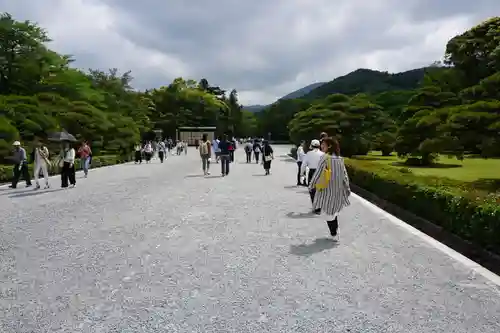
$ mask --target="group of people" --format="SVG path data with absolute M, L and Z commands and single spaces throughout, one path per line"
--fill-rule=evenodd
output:
M 187 154 L 188 148 L 188 142 L 180 140 L 175 141 L 170 138 L 160 141 L 147 141 L 143 143 L 140 143 L 135 146 L 135 153 L 134 160 L 135 164 L 141 164 L 144 159 L 146 163 L 150 163 L 153 158 L 158 157 L 158 158 L 162 164 L 169 154 L 181 155 L 182 153 Z
M 338 213 L 345 207 L 349 205 L 350 188 L 348 175 L 342 158 L 338 141 L 334 138 L 322 133 L 319 139 L 313 139 L 308 147 L 303 141 L 297 148 L 297 171 L 296 180 L 297 186 L 308 186 L 314 214 L 325 214 L 330 233 L 334 238 L 338 238 Z M 34 173 L 35 189 L 40 189 L 40 175 L 45 179 L 45 188 L 49 188 L 49 170 L 57 165 L 60 169 L 62 188 L 76 187 L 75 168 L 75 161 L 79 159 L 81 168 L 86 179 L 92 160 L 92 151 L 88 142 L 84 141 L 76 152 L 70 142 L 62 142 L 60 153 L 51 162 L 49 150 L 41 141 L 37 141 L 30 156 L 34 166 Z M 238 146 L 237 139 L 229 139 L 227 135 L 210 141 L 207 134 L 203 134 L 202 139 L 197 142 L 197 148 L 200 154 L 204 175 L 210 175 L 210 163 L 214 155 L 216 163 L 221 163 L 221 172 L 222 178 L 230 174 L 230 163 L 234 162 L 234 153 Z M 174 142 L 169 139 L 163 141 L 138 144 L 135 150 L 135 163 L 142 163 L 143 157 L 148 164 L 156 153 L 162 163 L 168 154 L 187 154 L 187 143 L 183 141 Z M 274 152 L 267 140 L 249 138 L 240 142 L 244 145 L 247 163 L 252 163 L 252 158 L 257 164 L 261 161 L 266 175 L 269 175 Z M 16 188 L 21 177 L 25 179 L 27 188 L 32 186 L 28 165 L 28 155 L 18 140 L 13 143 L 14 149 L 12 159 L 14 163 L 12 183 L 9 188 Z
M 61 188 L 76 187 L 75 161 L 78 157 L 80 161 L 80 166 L 84 173 L 84 177 L 87 178 L 92 158 L 92 151 L 88 142 L 84 141 L 77 151 L 73 148 L 70 142 L 66 141 L 61 142 L 61 148 L 55 159 L 51 161 L 49 150 L 42 141 L 38 140 L 35 144 L 32 153 L 30 154 L 31 160 L 34 164 L 34 170 L 35 191 L 41 188 L 39 180 L 41 175 L 44 179 L 45 183 L 44 189 L 50 188 L 49 179 L 49 170 L 57 166 L 60 170 L 61 178 Z M 26 181 L 26 187 L 32 186 L 30 174 L 28 166 L 29 160 L 25 149 L 18 140 L 13 143 L 14 150 L 12 160 L 14 162 L 12 184 L 8 187 L 16 189 L 21 177 Z
M 230 170 L 230 163 L 234 162 L 234 153 L 238 146 L 238 141 L 234 138 L 230 139 L 226 134 L 222 138 L 218 137 L 210 141 L 207 134 L 203 134 L 202 139 L 198 142 L 197 147 L 199 151 L 202 163 L 202 169 L 205 175 L 210 175 L 210 166 L 212 155 L 215 156 L 216 163 L 221 163 L 221 176 L 224 177 L 228 175 Z M 251 163 L 252 152 L 257 164 L 259 161 L 259 157 L 262 152 L 262 161 L 266 176 L 270 174 L 271 164 L 273 158 L 273 150 L 268 141 L 248 138 L 244 144 L 244 148 L 247 155 L 247 163 Z M 249 145 L 252 149 L 249 151 Z
M 326 220 L 331 236 L 338 241 L 338 213 L 344 208 L 350 204 L 349 197 L 351 193 L 347 171 L 343 159 L 340 154 L 340 147 L 336 138 L 330 137 L 323 131 L 319 139 L 312 140 L 309 147 L 303 141 L 297 148 L 297 186 L 307 186 L 309 191 L 313 212 L 319 216 L 322 212 L 326 214 Z M 308 148 L 307 153 L 304 152 Z

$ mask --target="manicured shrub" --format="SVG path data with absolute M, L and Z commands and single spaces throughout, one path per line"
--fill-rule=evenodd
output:
M 433 186 L 432 179 L 424 183 L 423 177 L 419 177 L 403 172 L 390 172 L 381 168 L 376 169 L 368 164 L 357 163 L 348 160 L 346 164 L 351 182 L 381 198 L 436 224 L 448 231 L 458 236 L 493 252 L 500 254 L 500 205 L 494 202 L 494 198 L 475 196 L 473 192 L 468 195 L 462 195 L 458 193 L 458 189 L 448 185 L 446 180 L 439 186 Z

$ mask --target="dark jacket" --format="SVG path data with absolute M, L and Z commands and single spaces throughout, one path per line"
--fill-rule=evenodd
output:
M 230 142 L 226 140 L 221 140 L 218 147 L 220 150 L 220 154 L 223 155 L 229 155 Z

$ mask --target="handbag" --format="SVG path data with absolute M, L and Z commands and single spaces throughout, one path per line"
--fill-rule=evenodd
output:
M 329 155 L 325 155 L 326 159 L 326 165 L 324 169 L 323 169 L 319 179 L 316 185 L 315 186 L 316 189 L 320 191 L 326 189 L 331 179 L 331 156 Z

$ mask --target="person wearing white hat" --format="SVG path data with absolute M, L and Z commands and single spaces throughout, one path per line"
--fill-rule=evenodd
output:
M 320 149 L 320 141 L 316 139 L 311 141 L 311 150 L 307 152 L 303 160 L 301 167 L 301 174 L 305 174 L 307 166 L 309 169 L 307 177 L 307 181 L 308 185 L 309 185 L 314 174 L 324 153 Z M 315 189 L 310 191 L 311 202 L 313 202 L 315 194 Z M 318 209 L 314 212 L 318 213 L 322 210 Z
M 34 172 L 35 188 L 36 190 L 40 189 L 39 176 L 42 172 L 45 182 L 45 189 L 49 188 L 48 168 L 50 164 L 49 157 L 49 152 L 46 146 L 42 142 L 38 140 L 34 151 Z
M 14 150 L 13 160 L 15 164 L 14 166 L 12 184 L 8 187 L 12 188 L 16 188 L 19 181 L 21 174 L 26 182 L 26 187 L 31 187 L 31 178 L 29 173 L 28 166 L 27 157 L 25 149 L 21 147 L 20 141 L 13 142 Z

